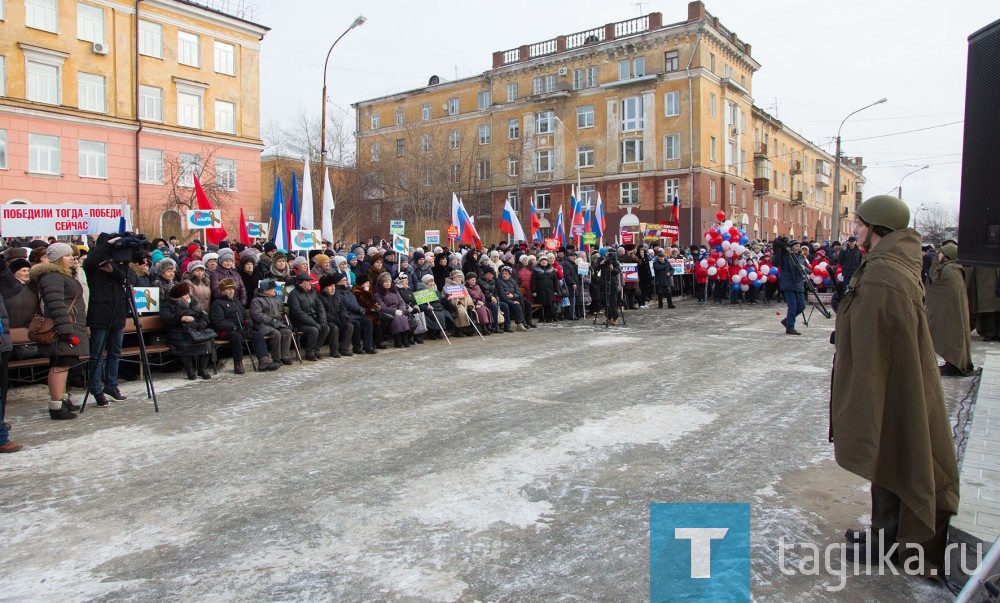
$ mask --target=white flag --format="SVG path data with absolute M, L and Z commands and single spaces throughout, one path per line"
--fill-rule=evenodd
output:
M 332 213 L 335 207 L 329 180 L 328 169 L 323 175 L 324 182 L 322 205 L 321 233 L 324 240 L 333 241 Z
M 302 195 L 299 222 L 299 228 L 305 230 L 313 230 L 313 201 L 310 172 L 308 159 L 306 159 L 304 165 L 304 171 L 302 187 Z

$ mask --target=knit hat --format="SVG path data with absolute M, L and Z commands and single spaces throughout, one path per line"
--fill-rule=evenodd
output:
M 331 274 L 326 274 L 320 277 L 318 282 L 320 289 L 335 285 L 341 280 L 342 274 L 338 272 L 335 272 Z
M 425 284 L 430 284 L 434 282 L 434 276 L 431 274 L 425 274 L 422 278 L 421 276 L 421 281 Z
M 281 252 L 276 252 L 272 257 L 272 265 L 275 263 L 279 260 L 283 260 L 287 262 L 287 255 Z
M 391 282 L 392 278 L 391 274 L 387 272 L 382 272 L 384 273 L 380 273 L 377 279 L 377 283 L 380 287 L 383 281 L 387 280 Z
M 169 269 L 176 269 L 176 264 L 172 259 L 168 258 L 164 258 L 154 264 L 153 269 L 156 274 L 161 275 Z
M 507 265 L 502 265 L 500 268 L 500 272 L 506 272 L 511 273 L 513 272 L 513 268 L 511 266 Z
M 338 267 L 342 264 L 346 264 L 348 261 L 346 257 L 338 255 L 337 257 L 336 255 L 333 261 L 333 264 Z
M 301 266 L 308 266 L 308 260 L 300 256 L 293 259 L 290 263 L 291 267 L 294 268 Z
M 419 261 L 417 260 L 422 259 L 426 256 L 423 252 L 418 250 L 419 251 L 414 251 L 412 255 L 413 259 L 414 262 Z
M 30 268 L 31 266 L 30 262 L 23 258 L 18 258 L 10 262 L 9 266 L 12 273 L 15 273 L 20 270 L 24 268 Z
M 478 278 L 478 277 L 477 273 L 471 271 L 465 274 L 465 278 L 468 280 L 469 279 Z
M 219 254 L 214 252 L 209 252 L 211 253 L 204 254 L 202 258 L 203 262 L 207 263 L 212 260 L 219 260 Z
M 406 281 L 408 284 L 408 275 L 405 273 L 400 273 L 397 277 L 394 282 L 397 284 L 401 283 L 402 281 Z
M 159 249 L 154 249 L 151 254 L 151 263 L 155 265 L 158 262 L 162 260 L 166 257 L 164 253 Z
M 462 272 L 459 270 L 454 270 L 449 274 L 449 278 L 455 279 L 453 278 L 459 277 L 459 278 L 464 276 Z
M 263 248 L 265 253 L 268 253 L 272 251 L 276 251 L 278 249 L 277 248 L 274 242 L 269 241 L 264 244 Z
M 219 291 L 221 292 L 227 289 L 236 289 L 236 284 L 234 280 L 229 278 L 220 280 L 218 287 Z
M 949 260 L 953 260 L 957 258 L 958 250 L 957 244 L 949 243 L 941 246 L 941 251 Z
M 172 299 L 178 299 L 186 295 L 190 294 L 191 288 L 187 281 L 182 281 L 172 287 L 169 294 Z
M 319 253 L 314 257 L 314 261 L 316 264 L 325 268 L 329 266 L 331 261 L 330 257 L 323 253 Z
M 220 264 L 227 259 L 231 260 L 235 262 L 235 254 L 232 249 L 227 247 L 219 250 L 218 259 Z
M 186 249 L 187 255 L 192 255 L 196 252 L 200 250 L 200 246 L 194 243 L 190 243 Z
M 44 249 L 44 255 L 48 258 L 51 263 L 67 255 L 73 256 L 74 250 L 72 246 L 68 244 L 59 242 L 50 245 Z
M 357 259 L 357 255 L 353 253 L 348 253 L 346 257 L 347 257 L 347 261 L 349 262 Z
M 189 273 L 193 273 L 195 269 L 202 268 L 200 269 L 205 269 L 205 266 L 203 262 L 199 260 L 193 260 L 188 264 L 186 272 Z
M 258 285 L 261 291 L 273 290 L 277 288 L 277 283 L 275 279 L 269 278 L 265 278 L 260 281 Z

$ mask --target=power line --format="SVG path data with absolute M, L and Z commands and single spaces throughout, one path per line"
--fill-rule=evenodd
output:
M 888 134 L 844 140 L 841 142 L 853 142 L 874 139 L 889 137 L 893 136 L 924 131 L 959 124 L 964 123 L 963 119 L 958 121 L 911 130 L 892 133 Z

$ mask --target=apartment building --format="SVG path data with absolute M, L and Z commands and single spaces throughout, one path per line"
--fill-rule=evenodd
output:
M 666 24 L 660 12 L 493 53 L 491 68 L 480 75 L 448 82 L 432 76 L 427 87 L 355 103 L 358 164 L 365 179 L 372 220 L 415 219 L 420 223 L 446 220 L 451 190 L 459 193 L 491 241 L 505 201 L 509 199 L 524 222 L 531 202 L 548 228 L 561 206 L 568 213 L 571 188 L 578 188 L 583 203 L 593 205 L 599 193 L 605 206 L 609 231 L 616 232 L 622 220 L 657 224 L 669 220 L 673 198 L 679 199 L 681 242 L 698 241 L 722 209 L 756 238 L 772 238 L 777 234 L 829 238 L 833 216 L 829 186 L 834 158 L 753 105 L 752 76 L 760 67 L 747 44 L 696 1 L 689 4 L 686 20 Z M 863 184 L 860 162 L 845 165 L 842 178 L 853 192 Z M 773 156 L 783 146 L 785 155 Z
M 193 202 L 193 174 L 198 174 L 210 197 L 222 208 L 225 224 L 235 233 L 240 207 L 249 213 L 260 214 L 259 48 L 268 28 L 255 22 L 251 8 L 238 1 L 206 0 L 144 0 L 136 3 L 114 0 L 0 0 L 0 204 L 119 204 L 124 198 L 131 206 L 136 227 L 151 235 L 186 235 L 183 212 Z

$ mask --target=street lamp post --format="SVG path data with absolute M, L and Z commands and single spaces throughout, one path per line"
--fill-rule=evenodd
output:
M 859 112 L 879 104 L 885 103 L 888 99 L 884 97 L 872 103 L 854 111 L 846 116 L 838 128 L 838 132 L 836 140 L 835 172 L 833 214 L 833 220 L 831 236 L 831 240 L 839 240 L 840 234 L 840 202 L 841 188 L 840 177 L 841 155 L 841 130 L 844 124 L 850 117 Z
M 359 15 L 352 23 L 334 42 L 329 49 L 324 63 L 321 117 L 320 165 L 319 169 L 320 177 L 320 200 L 325 193 L 326 176 L 325 178 L 326 128 L 327 83 L 327 70 L 329 59 L 333 49 L 340 40 L 350 31 L 366 22 L 366 18 Z
M 897 188 L 897 197 L 901 200 L 903 199 L 901 186 L 905 178 L 917 172 L 921 171 L 930 167 L 929 165 L 924 165 L 904 175 L 900 180 L 899 185 Z
M 916 231 L 917 227 L 917 218 L 919 211 L 923 210 L 927 208 L 925 204 L 921 204 L 914 210 L 913 227 Z

